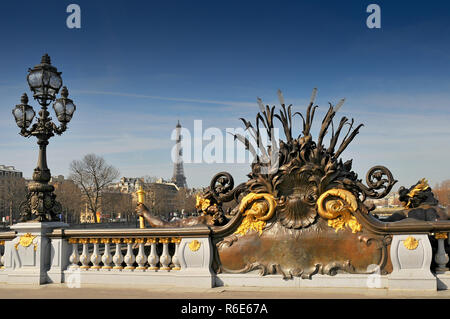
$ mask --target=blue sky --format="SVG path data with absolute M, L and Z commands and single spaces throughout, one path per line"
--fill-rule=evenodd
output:
M 253 120 L 257 111 L 256 97 L 261 97 L 264 102 L 278 105 L 276 91 L 282 89 L 287 103 L 292 103 L 296 111 L 304 111 L 312 89 L 317 86 L 319 111 L 315 124 L 317 130 L 329 102 L 336 103 L 345 96 L 346 102 L 339 113 L 365 125 L 341 158 L 353 158 L 354 169 L 362 179 L 370 167 L 380 164 L 389 167 L 400 185 L 409 186 L 424 176 L 433 184 L 450 178 L 450 3 L 442 1 L 247 1 L 17 1 L 0 4 L 0 33 L 2 46 L 0 64 L 0 164 L 13 165 L 30 178 L 37 161 L 36 140 L 20 137 L 11 112 L 24 92 L 30 94 L 26 81 L 27 68 L 38 64 L 42 55 L 47 52 L 60 72 L 78 109 L 66 133 L 51 139 L 48 149 L 48 163 L 53 175 L 67 175 L 70 161 L 92 152 L 102 156 L 121 171 L 122 176 L 150 175 L 170 178 L 172 174 L 171 150 L 174 142 L 169 138 L 179 118 L 184 127 L 192 130 L 194 120 L 203 120 L 203 127 L 232 128 L 241 127 L 240 117 Z M 250 170 L 249 164 L 204 164 L 184 164 L 189 187 L 207 186 L 215 172 L 227 170 L 240 182 Z M 81 29 L 68 29 L 66 8 L 71 2 L 81 6 Z M 381 29 L 368 29 L 366 8 L 371 2 L 381 6 Z M 29 101 L 36 109 L 37 102 Z

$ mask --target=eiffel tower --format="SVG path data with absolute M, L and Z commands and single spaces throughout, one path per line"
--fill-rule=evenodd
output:
M 184 172 L 182 156 L 181 139 L 181 126 L 179 120 L 178 123 L 176 127 L 176 157 L 174 165 L 172 181 L 175 184 L 180 188 L 187 188 L 186 179 L 185 175 L 184 177 Z

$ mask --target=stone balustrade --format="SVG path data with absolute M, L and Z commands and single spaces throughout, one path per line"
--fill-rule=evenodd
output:
M 98 229 L 80 230 L 62 229 L 54 230 L 49 236 L 52 240 L 53 251 L 58 260 L 63 260 L 49 269 L 50 278 L 56 278 L 52 282 L 78 281 L 82 283 L 113 284 L 156 284 L 163 285 L 212 287 L 214 283 L 214 275 L 211 269 L 212 257 L 212 249 L 209 228 L 205 226 L 197 227 L 172 229 L 166 228 L 131 229 Z
M 207 227 L 200 227 L 169 229 L 165 228 L 131 229 L 68 229 L 68 224 L 58 223 L 19 223 L 11 227 L 12 231 L 0 233 L 0 283 L 42 284 L 49 283 L 65 283 L 72 288 L 84 283 L 122 285 L 158 285 L 181 286 L 212 287 L 214 283 L 214 276 L 211 267 L 213 253 L 210 236 L 211 230 Z
M 13 231 L 0 233 L 0 283 L 29 283 L 33 284 L 54 283 L 65 283 L 70 287 L 78 287 L 84 284 L 139 285 L 149 286 L 158 285 L 193 287 L 209 287 L 232 283 L 238 285 L 280 285 L 279 276 L 271 275 L 262 277 L 256 273 L 246 274 L 214 274 L 211 268 L 213 258 L 212 231 L 209 227 L 175 228 L 121 229 L 68 229 L 68 225 L 60 223 L 23 223 L 12 226 Z M 448 268 L 449 258 L 445 248 L 449 246 L 448 232 L 440 230 L 432 233 L 419 232 L 409 233 L 405 232 L 394 234 L 389 249 L 393 272 L 386 275 L 380 275 L 380 284 L 377 288 L 402 289 L 450 289 L 450 272 Z M 337 281 L 344 275 L 347 284 L 350 279 L 354 280 L 355 287 L 359 285 L 364 286 L 375 275 L 342 274 L 338 276 L 314 276 L 309 282 L 299 279 L 283 282 L 286 286 L 331 287 L 343 284 Z
M 69 259 L 69 267 L 73 269 L 108 271 L 114 270 L 159 271 L 174 271 L 181 270 L 180 258 L 178 256 L 181 237 L 127 237 L 107 238 L 68 238 L 68 243 L 72 245 L 71 253 Z

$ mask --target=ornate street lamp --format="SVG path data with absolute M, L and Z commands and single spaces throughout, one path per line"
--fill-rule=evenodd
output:
M 61 206 L 56 200 L 56 195 L 53 193 L 54 187 L 48 183 L 51 178 L 50 171 L 47 166 L 46 151 L 49 139 L 55 134 L 60 135 L 67 129 L 67 125 L 71 119 L 76 108 L 72 100 L 68 98 L 68 90 L 64 86 L 61 91 L 61 98 L 55 99 L 62 85 L 61 73 L 55 67 L 51 65 L 50 57 L 46 53 L 42 58 L 41 63 L 30 69 L 27 79 L 30 88 L 33 93 L 33 97 L 41 106 L 36 123 L 35 123 L 28 129 L 32 123 L 35 113 L 32 107 L 28 105 L 28 96 L 24 93 L 21 99 L 21 104 L 16 105 L 12 112 L 15 119 L 16 123 L 21 130 L 19 134 L 25 137 L 36 136 L 39 147 L 39 154 L 37 166 L 34 170 L 33 175 L 33 182 L 29 182 L 27 200 L 21 204 L 21 216 L 20 221 L 59 221 L 57 214 L 60 214 Z M 59 126 L 53 123 L 47 108 L 52 101 L 55 101 L 53 107 L 57 118 L 61 125 Z

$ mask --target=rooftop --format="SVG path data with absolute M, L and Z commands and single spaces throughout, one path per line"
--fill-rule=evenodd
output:
M 18 170 L 16 170 L 14 166 L 0 165 L 0 170 L 4 171 L 15 172 L 21 172 Z

